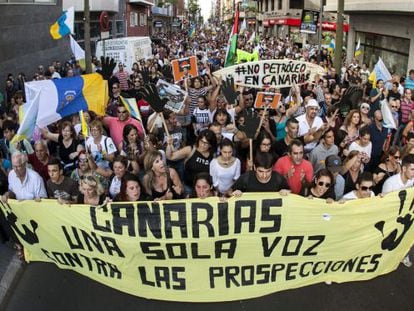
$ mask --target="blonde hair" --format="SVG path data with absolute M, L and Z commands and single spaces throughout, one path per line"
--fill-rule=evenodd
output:
M 91 187 L 94 187 L 98 196 L 102 195 L 105 191 L 102 185 L 95 176 L 91 175 L 84 175 L 86 176 L 82 176 L 79 181 L 79 188 L 82 193 L 82 186 L 83 184 L 87 185 Z

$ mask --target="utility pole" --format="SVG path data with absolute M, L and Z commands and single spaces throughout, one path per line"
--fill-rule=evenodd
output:
M 92 73 L 91 55 L 90 34 L 90 15 L 89 0 L 84 0 L 84 35 L 85 55 L 85 60 L 86 72 L 87 74 Z
M 320 6 L 319 19 L 319 23 L 318 40 L 318 58 L 317 56 L 318 64 L 319 64 L 321 60 L 321 49 L 322 31 L 323 13 L 323 0 L 320 0 Z
M 334 62 L 334 66 L 336 70 L 337 74 L 341 75 L 340 74 L 341 69 L 342 65 L 342 58 L 343 36 L 343 22 L 344 4 L 344 0 L 338 0 L 337 5 L 337 17 L 336 34 L 335 45 Z

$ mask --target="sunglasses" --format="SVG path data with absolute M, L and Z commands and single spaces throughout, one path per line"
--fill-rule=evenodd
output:
M 332 185 L 329 183 L 325 183 L 321 181 L 317 183 L 317 185 L 323 187 L 321 186 L 326 186 L 324 187 L 328 188 Z
M 122 114 L 126 114 L 128 112 L 125 110 L 123 111 L 118 111 L 118 113 Z
M 87 163 L 88 161 L 88 159 L 86 158 L 82 158 L 84 159 L 79 159 L 79 162 L 82 163 Z
M 399 107 L 397 106 L 391 106 L 391 108 L 396 109 Z
M 396 159 L 400 159 L 400 156 L 392 156 Z
M 369 186 L 362 186 L 360 187 L 362 191 L 371 191 L 373 188 L 373 186 L 367 187 Z

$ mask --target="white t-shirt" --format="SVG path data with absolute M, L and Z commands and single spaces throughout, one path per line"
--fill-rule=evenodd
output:
M 367 146 L 363 147 L 358 144 L 355 141 L 351 143 L 348 149 L 350 152 L 354 150 L 356 150 L 360 152 L 365 153 L 367 154 L 370 159 L 371 157 L 372 148 L 372 144 L 370 141 L 369 144 Z
M 306 113 L 301 115 L 296 118 L 299 123 L 299 130 L 298 135 L 299 137 L 303 136 L 307 134 L 311 128 L 316 128 L 316 131 L 317 130 L 322 127 L 323 123 L 323 121 L 320 117 L 316 116 L 311 126 L 308 123 L 306 119 Z M 304 149 L 307 151 L 310 151 L 316 147 L 318 143 L 318 141 L 316 140 L 305 145 Z
M 354 191 L 351 191 L 346 194 L 342 197 L 342 199 L 347 200 L 349 200 L 358 199 L 358 198 L 355 193 L 356 191 L 357 190 L 352 190 Z M 375 197 L 375 193 L 372 191 L 370 191 L 370 197 Z
M 240 177 L 241 165 L 240 160 L 236 159 L 232 165 L 228 167 L 224 167 L 218 163 L 217 159 L 213 159 L 210 164 L 210 174 L 212 177 L 213 182 L 213 186 L 217 188 L 220 193 L 224 193 L 230 189 L 235 181 Z
M 395 191 L 406 189 L 413 186 L 414 184 L 414 180 L 412 179 L 408 180 L 406 184 L 403 183 L 401 177 L 401 173 L 394 175 L 386 179 L 383 185 L 382 192 L 384 194 Z
M 92 156 L 93 157 L 95 161 L 97 166 L 106 169 L 110 168 L 109 163 L 109 161 L 103 159 L 103 155 L 108 154 L 112 154 L 116 152 L 117 150 L 113 141 L 112 138 L 102 135 L 100 143 L 102 150 L 102 154 L 100 154 L 98 147 L 98 145 L 94 143 L 94 139 L 93 137 L 89 137 L 86 142 L 86 145 L 88 149 L 90 149 Z

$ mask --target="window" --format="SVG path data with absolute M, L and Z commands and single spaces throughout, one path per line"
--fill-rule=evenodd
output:
M 277 6 L 277 10 L 282 10 L 282 0 L 278 0 Z
M 147 24 L 147 17 L 145 13 L 140 13 L 139 18 L 139 23 L 140 21 L 139 25 L 142 26 L 146 26 Z
M 138 26 L 138 13 L 135 12 L 131 12 L 130 15 L 130 26 L 133 27 Z
M 304 7 L 304 0 L 291 0 L 290 3 L 290 9 L 303 9 Z

